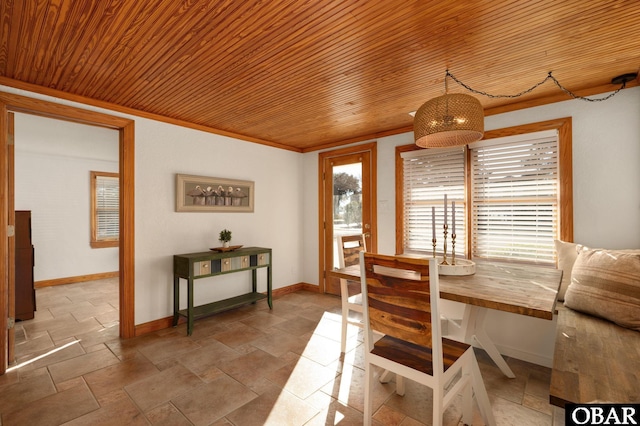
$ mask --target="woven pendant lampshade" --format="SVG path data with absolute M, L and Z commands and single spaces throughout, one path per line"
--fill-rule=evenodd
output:
M 434 148 L 468 144 L 480 140 L 484 133 L 484 111 L 479 101 L 472 96 L 464 94 L 446 94 L 430 100 L 423 104 L 417 111 L 414 118 L 414 136 L 416 145 L 425 148 Z

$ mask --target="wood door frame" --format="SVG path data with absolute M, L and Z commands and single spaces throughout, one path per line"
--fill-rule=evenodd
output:
M 14 122 L 14 113 L 11 112 L 7 114 L 7 131 L 8 143 L 6 152 L 7 154 L 7 171 L 8 199 L 7 207 L 8 215 L 7 217 L 8 225 L 13 225 L 15 230 L 14 182 L 15 184 L 14 162 L 15 158 L 14 145 Z M 15 318 L 15 233 L 14 236 L 7 238 L 8 249 L 9 251 L 7 259 L 8 265 L 8 274 L 7 281 L 8 285 L 7 292 L 7 301 L 8 305 L 7 314 L 8 318 Z M 15 359 L 15 327 L 7 330 L 7 343 L 8 347 L 7 352 L 8 360 Z
M 326 220 L 325 215 L 325 204 L 327 201 L 325 195 L 325 175 L 324 164 L 326 159 L 367 152 L 370 154 L 370 187 L 369 189 L 371 201 L 371 227 L 370 231 L 371 235 L 368 251 L 377 252 L 377 142 L 369 142 L 371 143 L 362 144 L 340 149 L 322 152 L 318 156 L 318 196 L 319 198 L 318 209 L 319 275 L 319 293 L 325 293 L 325 272 L 327 261 L 325 258 L 325 224 Z
M 129 119 L 8 93 L 0 92 L 0 174 L 1 178 L 0 191 L 0 282 L 0 339 L 2 346 L 0 353 L 0 375 L 5 373 L 8 363 L 8 277 L 9 267 L 8 262 L 9 250 L 8 241 L 9 205 L 10 189 L 7 181 L 9 156 L 8 151 L 9 144 L 7 127 L 9 123 L 8 112 L 18 112 L 117 130 L 119 134 L 120 213 L 119 284 L 120 337 L 129 338 L 135 336 L 134 307 L 134 282 L 135 278 L 134 251 L 134 172 L 135 168 L 134 155 L 135 142 L 134 121 Z

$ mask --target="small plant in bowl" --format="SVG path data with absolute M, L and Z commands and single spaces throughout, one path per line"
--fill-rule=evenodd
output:
M 223 247 L 229 247 L 229 242 L 231 241 L 232 235 L 231 231 L 227 229 L 222 229 L 224 230 L 220 231 L 219 237 L 219 241 L 223 243 Z

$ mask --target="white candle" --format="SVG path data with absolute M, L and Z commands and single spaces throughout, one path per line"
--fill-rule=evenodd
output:
M 436 239 L 435 222 L 435 207 L 432 206 L 432 240 L 434 240 Z
M 455 201 L 453 201 L 452 204 L 452 234 L 455 234 Z
M 447 194 L 445 194 L 444 197 L 444 225 L 447 225 Z

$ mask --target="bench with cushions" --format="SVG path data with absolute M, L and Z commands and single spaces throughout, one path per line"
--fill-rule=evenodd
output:
M 615 250 L 591 249 L 572 243 L 556 242 L 560 269 L 565 272 L 558 299 L 565 304 L 558 304 L 558 316 L 555 347 L 550 389 L 550 403 L 563 409 L 566 403 L 589 403 L 593 402 L 628 403 L 640 403 L 640 250 Z

